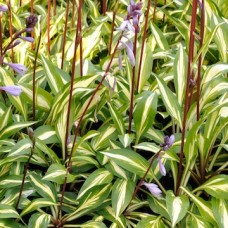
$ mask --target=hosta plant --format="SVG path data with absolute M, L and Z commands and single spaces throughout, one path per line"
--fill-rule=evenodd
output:
M 227 174 L 228 126 L 228 82 L 227 78 L 228 66 L 228 14 L 226 0 L 139 1 L 129 0 L 108 1 L 76 0 L 63 1 L 59 0 L 47 1 L 10 0 L 0 2 L 0 227 L 106 227 L 117 228 L 134 227 L 139 228 L 162 227 L 228 227 L 228 178 Z

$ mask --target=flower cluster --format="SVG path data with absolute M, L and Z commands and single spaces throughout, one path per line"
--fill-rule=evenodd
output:
M 131 0 L 130 3 L 130 4 L 127 8 L 128 13 L 124 20 L 118 29 L 118 30 L 125 31 L 139 32 L 140 31 L 139 22 L 139 18 L 142 14 L 141 7 L 142 9 L 142 3 L 140 2 L 136 4 L 133 0 Z M 133 26 L 130 20 L 132 19 L 133 23 Z
M 160 144 L 160 146 L 164 149 L 162 150 L 167 151 L 173 144 L 175 140 L 175 136 L 173 135 L 172 134 L 169 138 L 169 136 L 165 136 L 164 139 L 164 143 Z
M 22 33 L 29 32 L 31 32 L 33 29 L 38 20 L 37 16 L 35 15 L 30 15 L 26 20 L 26 28 L 21 30 L 21 31 L 16 32 L 13 38 L 10 42 L 5 48 L 4 50 L 1 49 L 2 56 L 1 54 L 0 59 L 0 65 L 6 65 L 13 69 L 14 71 L 22 76 L 26 73 L 27 69 L 24 65 L 15 63 L 9 63 L 4 61 L 5 56 L 7 51 L 13 48 L 21 43 L 21 41 L 19 39 L 29 42 L 34 42 L 34 38 L 32 37 L 22 36 Z M 22 90 L 19 86 L 14 85 L 10 85 L 8 86 L 0 86 L 0 91 L 3 91 L 9 94 L 14 96 L 18 96 L 21 94 Z M 0 5 L 0 13 L 8 11 L 8 7 L 4 5 Z

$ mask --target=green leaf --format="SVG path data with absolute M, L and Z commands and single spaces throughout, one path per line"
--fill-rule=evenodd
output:
M 19 155 L 30 154 L 31 154 L 32 143 L 30 139 L 28 138 L 24 138 L 26 139 L 23 139 L 16 143 L 15 146 L 13 146 L 8 156 L 9 157 L 15 157 Z
M 197 138 L 198 140 L 198 132 L 203 122 L 203 120 L 200 120 L 194 124 L 188 133 L 188 135 L 187 135 L 184 149 L 184 153 L 186 160 L 186 164 L 183 173 L 181 183 L 182 186 L 186 186 L 188 182 L 189 178 L 191 174 L 191 169 L 192 171 L 194 164 L 195 166 L 195 161 L 197 157 L 198 147 Z
M 107 152 L 100 152 L 103 154 L 107 156 L 121 167 L 131 172 L 140 176 L 141 177 L 144 175 L 148 168 L 149 164 L 147 160 L 140 155 L 135 152 L 135 151 L 128 149 L 112 149 L 114 150 L 110 150 Z M 149 170 L 148 175 L 149 178 L 153 177 L 153 175 L 152 170 Z
M 178 48 L 178 52 L 176 54 L 174 62 L 174 83 L 178 101 L 179 105 L 182 106 L 183 101 L 185 94 L 187 70 L 187 56 L 184 50 L 184 48 L 182 44 L 180 44 Z
M 11 107 L 10 107 L 1 115 L 0 122 L 0 131 L 6 127 L 9 123 L 10 121 L 11 123 L 12 118 Z
M 47 228 L 49 224 L 51 221 L 51 215 L 46 214 L 36 213 L 37 214 L 33 214 L 29 220 L 28 228 Z
M 63 88 L 64 84 L 61 78 L 61 76 L 58 71 L 57 73 L 56 67 L 57 68 L 52 62 L 47 59 L 42 55 L 41 56 L 41 61 L 42 59 L 44 69 L 46 73 L 46 77 L 50 87 L 53 93 L 56 94 Z
M 211 209 L 211 205 L 207 202 L 201 198 L 197 196 L 196 196 L 190 192 L 187 188 L 181 187 L 180 187 L 191 199 L 197 207 L 202 217 L 206 220 L 212 223 L 212 224 L 216 224 L 215 218 L 213 214 Z
M 138 142 L 142 135 L 147 132 L 147 131 L 152 125 L 154 121 L 155 116 L 157 111 L 157 94 L 149 91 L 145 92 L 144 92 L 137 103 L 134 111 L 133 116 L 136 132 L 136 142 Z
M 0 136 L 1 139 L 4 139 L 16 133 L 20 130 L 24 128 L 28 127 L 38 122 L 36 121 L 30 121 L 26 122 L 21 122 L 15 123 L 10 126 L 7 127 L 1 131 Z
M 110 221 L 118 226 L 118 228 L 125 228 L 127 227 L 126 222 L 125 216 L 121 215 L 120 217 L 116 218 L 113 208 L 114 207 L 108 206 L 107 206 L 101 211 L 99 211 L 99 214 L 103 216 L 106 220 Z
M 97 170 L 90 174 L 84 183 L 79 192 L 77 199 L 79 199 L 84 196 L 83 195 L 89 191 L 92 187 L 100 185 L 108 184 L 112 181 L 113 177 L 113 176 L 108 170 L 104 169 L 97 169 Z
M 151 73 L 151 64 L 153 60 L 153 51 L 155 47 L 155 45 L 151 45 L 154 43 L 149 41 L 150 42 L 145 42 L 143 55 L 142 57 L 142 61 L 140 75 L 138 92 L 140 93 L 142 91 L 145 84 L 149 78 Z M 138 74 L 139 68 L 138 70 L 139 65 L 139 61 L 140 55 L 136 56 L 138 57 L 136 63 L 136 68 L 137 76 Z M 142 46 L 139 46 L 137 50 L 139 54 L 141 51 Z
M 3 228 L 24 228 L 26 227 L 22 225 L 17 222 L 16 222 L 12 219 L 1 219 L 0 222 L 0 227 Z
M 138 144 L 134 146 L 134 148 L 142 150 L 149 151 L 155 153 L 156 153 L 162 148 L 154 143 L 148 142 L 144 142 L 139 144 Z
M 108 103 L 109 109 L 112 119 L 114 122 L 115 126 L 119 133 L 119 134 L 124 135 L 125 131 L 125 128 L 123 119 L 121 115 L 117 109 L 110 103 Z
M 112 206 L 115 212 L 115 216 L 117 219 L 126 208 L 130 202 L 132 198 L 133 193 L 135 188 L 135 185 L 133 181 L 131 180 L 117 179 L 113 186 L 112 193 Z
M 113 139 L 114 139 L 118 136 L 114 133 L 116 133 L 116 128 L 108 125 L 106 125 L 99 129 L 100 133 L 99 135 L 95 136 L 92 140 L 91 144 L 94 150 L 99 150 L 104 149 L 109 146 L 110 140 Z
M 27 214 L 32 212 L 33 211 L 38 209 L 42 207 L 46 207 L 56 205 L 58 205 L 54 203 L 49 200 L 41 198 L 37 198 L 39 199 L 35 199 L 26 206 L 23 210 L 20 215 L 22 217 Z
M 159 216 L 150 215 L 140 221 L 137 225 L 136 228 L 153 228 L 151 227 L 156 228 L 165 228 L 167 227 L 162 220 L 162 218 L 163 217 Z
M 18 97 L 8 94 L 7 96 L 9 97 L 10 103 L 11 103 L 16 107 L 19 112 L 23 114 L 24 119 L 27 120 L 27 107 L 25 102 L 23 101 L 21 96 L 16 96 Z M 14 78 L 14 76 L 10 74 L 10 72 L 6 70 L 2 67 L 0 67 L 0 79 L 1 83 L 3 86 L 7 86 L 16 84 Z
M 87 191 L 87 194 L 84 194 L 79 200 L 79 206 L 74 212 L 70 214 L 65 216 L 66 221 L 71 221 L 81 217 L 82 216 L 92 211 L 104 203 L 110 192 L 110 188 L 111 186 L 110 184 L 108 185 L 101 185 L 95 186 L 91 188 Z
M 14 207 L 11 206 L 6 204 L 0 204 L 0 217 L 1 219 L 6 218 L 20 218 L 19 214 L 17 212 Z
M 208 180 L 203 184 L 194 190 L 194 192 L 201 190 L 204 190 L 209 194 L 215 197 L 215 198 L 224 199 L 228 200 L 228 176 L 226 175 L 220 174 L 222 175 L 217 175 L 213 177 Z
M 118 137 L 120 141 L 124 147 L 125 148 L 129 146 L 132 142 L 133 141 L 135 136 L 133 135 L 135 134 L 126 134 L 122 135 L 119 135 Z
M 95 89 L 89 88 L 91 83 L 98 79 L 99 75 L 92 75 L 90 76 L 83 76 L 83 78 L 77 79 L 75 79 L 73 87 L 73 99 L 77 100 L 81 100 L 82 99 L 93 92 L 94 90 Z M 55 122 L 57 117 L 64 107 L 69 101 L 70 83 L 67 83 L 56 96 L 53 101 L 49 115 L 48 120 L 51 122 Z
M 190 212 L 188 212 L 189 214 L 186 219 L 186 224 L 187 226 L 185 227 L 192 228 L 203 228 L 207 227 L 208 228 L 212 228 L 216 226 L 214 226 L 210 223 L 206 221 L 204 217 L 202 216 L 197 215 Z
M 48 125 L 43 125 L 34 130 L 34 136 L 40 140 L 45 144 L 59 143 L 59 141 L 57 137 L 56 132 L 52 126 Z
M 222 199 L 220 199 L 212 198 L 212 210 L 216 220 L 219 227 L 220 228 L 226 227 L 228 223 L 228 202 Z
M 45 180 L 51 181 L 58 184 L 63 184 L 65 179 L 66 173 L 66 167 L 60 164 L 52 164 L 48 169 L 45 175 L 42 179 Z M 71 174 L 68 174 L 67 177 L 67 183 L 72 183 L 75 178 L 75 176 Z
M 151 25 L 152 32 L 160 49 L 165 50 L 169 50 L 169 46 L 167 41 L 162 31 L 153 23 L 149 24 Z
M 35 148 L 40 150 L 48 156 L 52 162 L 56 163 L 60 163 L 60 160 L 55 152 L 50 148 L 43 143 L 43 141 L 38 138 L 36 138 Z
M 51 103 L 53 98 L 48 92 L 43 89 L 39 87 L 36 87 L 35 101 L 35 105 L 36 109 L 44 110 L 45 111 L 49 111 L 51 106 Z M 33 100 L 33 90 L 32 85 L 26 84 L 20 84 L 20 86 L 22 89 L 26 97 L 29 101 L 31 104 Z
M 89 34 L 88 32 L 86 36 L 83 36 L 82 40 L 83 46 L 83 59 L 89 57 L 98 47 L 99 41 L 100 43 L 101 30 L 103 26 L 103 23 L 102 23 L 97 26 L 92 28 L 90 28 Z M 66 60 L 69 60 L 73 58 L 74 48 L 74 42 L 72 42 L 66 54 Z M 77 57 L 77 62 L 79 62 L 79 47 L 77 50 L 77 54 L 78 58 Z
M 20 155 L 16 157 L 7 157 L 3 159 L 0 160 L 0 167 L 6 164 L 16 162 L 14 161 L 21 162 L 26 162 L 28 159 L 28 155 Z
M 38 194 L 54 203 L 57 203 L 57 194 L 55 189 L 53 185 L 49 182 L 45 180 L 42 180 L 41 177 L 34 173 L 33 173 L 29 175 L 30 182 L 33 187 L 37 192 Z
M 8 188 L 6 189 L 18 186 L 20 186 L 22 183 L 23 176 L 21 175 L 9 175 L 7 176 L 0 181 L 0 188 Z M 26 181 L 25 179 L 25 183 L 28 183 L 27 179 Z
M 187 213 L 189 206 L 189 204 L 188 197 L 184 195 L 176 197 L 172 191 L 167 191 L 166 194 L 166 203 L 170 218 L 172 222 L 172 227 L 176 227 L 175 226 L 178 222 L 182 220 Z
M 105 224 L 103 222 L 99 221 L 91 221 L 78 225 L 82 228 L 107 228 Z
M 217 25 L 223 22 L 227 23 L 225 24 L 221 25 L 218 29 L 214 38 L 214 40 L 216 44 L 219 51 L 219 53 L 223 62 L 227 62 L 228 58 L 228 54 L 227 52 L 228 46 L 227 35 L 228 33 L 227 22 L 222 18 L 218 16 L 213 13 L 212 16 L 211 20 L 212 24 L 212 27 Z
M 165 83 L 163 79 L 154 74 L 155 78 L 156 77 L 160 92 L 162 99 L 168 112 L 178 123 L 180 127 L 181 129 L 182 127 L 182 113 L 180 105 L 179 105 L 177 97 L 174 95 Z
M 167 208 L 165 199 L 161 198 L 157 199 L 159 198 L 153 197 L 149 195 L 147 201 L 148 199 L 149 206 L 153 212 L 162 216 L 169 220 L 170 219 L 169 214 Z

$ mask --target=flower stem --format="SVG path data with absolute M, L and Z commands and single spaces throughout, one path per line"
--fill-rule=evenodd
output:
M 58 219 L 60 219 L 60 214 L 63 202 L 63 200 L 65 193 L 67 181 L 68 174 L 70 173 L 71 169 L 71 162 L 74 150 L 74 148 L 79 131 L 81 123 L 86 113 L 96 94 L 101 86 L 107 75 L 111 67 L 112 62 L 114 58 L 115 54 L 121 38 L 122 38 L 123 34 L 123 32 L 122 32 L 115 47 L 108 65 L 102 78 L 92 95 L 81 116 L 76 127 L 74 138 L 72 145 L 71 151 L 69 157 L 69 159 L 67 165 L 66 173 L 63 185 L 62 192 L 59 205 L 58 214 Z
M 9 14 L 9 18 L 10 30 L 10 34 L 11 42 L 9 43 L 12 43 L 13 37 L 13 29 L 12 20 L 12 16 L 11 5 L 10 0 L 9 0 L 8 4 Z M 14 61 L 14 53 L 13 48 L 11 49 L 12 53 L 12 58 L 11 59 L 13 63 Z
M 190 80 L 192 76 L 193 72 L 192 65 L 194 49 L 194 36 L 196 24 L 197 4 L 197 0 L 193 0 L 192 13 L 191 23 L 190 34 L 189 48 L 188 63 L 187 80 L 186 84 L 185 97 L 184 109 L 183 120 L 183 125 L 181 139 L 181 149 L 179 157 L 179 163 L 178 174 L 176 192 L 177 190 L 176 195 L 179 195 L 180 193 L 180 188 L 182 175 L 183 169 L 182 164 L 183 166 L 184 152 L 185 137 L 186 131 L 186 126 L 187 116 L 189 104 L 189 90 Z
M 81 34 L 80 37 L 79 43 L 80 55 L 80 74 L 82 78 L 83 74 L 83 51 L 82 36 L 82 0 L 78 0 L 81 2 L 79 2 L 78 15 L 79 30 L 79 34 Z
M 162 150 L 161 148 L 157 153 L 152 156 L 154 157 L 152 157 L 148 167 L 145 173 L 138 183 L 134 191 L 131 199 L 128 205 L 125 210 L 126 212 L 130 204 L 135 197 L 140 187 L 144 181 L 148 173 L 151 168 L 154 161 L 159 155 Z
M 68 109 L 66 123 L 65 143 L 64 158 L 63 157 L 64 161 L 67 157 L 67 142 L 69 131 L 69 124 L 71 108 L 71 105 L 73 93 L 73 87 L 75 75 L 75 71 L 76 55 L 77 47 L 78 47 L 81 34 L 79 36 L 79 16 L 78 18 L 76 30 L 76 34 L 74 46 L 74 53 L 72 65 L 72 72 L 71 79 L 70 92 L 69 96 Z M 79 5 L 83 2 L 79 1 Z M 80 5 L 78 8 L 78 10 L 80 9 Z
M 128 132 L 130 135 L 132 127 L 133 109 L 134 99 L 134 94 L 135 88 L 134 90 L 135 82 L 135 67 L 134 65 L 132 69 L 132 73 L 131 90 L 130 106 L 129 113 L 129 121 Z M 136 60 L 137 41 L 137 29 L 135 25 L 135 32 L 134 41 L 134 45 L 133 52 Z
M 33 137 L 32 142 L 31 152 L 30 155 L 24 167 L 23 177 L 22 180 L 22 184 L 21 184 L 18 198 L 15 208 L 17 209 L 19 205 L 23 190 L 25 182 L 25 180 L 29 166 L 30 161 L 34 153 L 35 144 L 35 140 Z
M 0 13 L 0 53 L 2 58 L 2 53 L 3 55 L 2 50 L 2 17 Z
M 106 0 L 102 0 L 102 12 L 104 16 L 106 14 L 107 4 Z

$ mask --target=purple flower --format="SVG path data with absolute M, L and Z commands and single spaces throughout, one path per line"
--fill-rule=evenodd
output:
M 164 165 L 161 160 L 161 157 L 159 156 L 157 157 L 159 165 L 159 169 L 160 173 L 164 176 L 166 176 L 166 169 Z
M 169 138 L 169 136 L 165 136 L 164 139 L 164 143 L 160 144 L 161 147 L 163 147 L 163 150 L 166 151 L 172 146 L 175 140 L 175 136 L 173 135 L 172 134 Z
M 34 28 L 36 24 L 38 21 L 38 16 L 34 14 L 31 14 L 30 16 L 26 18 L 26 28 Z
M 10 86 L 0 86 L 0 90 L 4 91 L 14 96 L 19 96 L 21 94 L 22 90 L 19 86 L 12 85 Z
M 4 62 L 4 64 L 5 64 L 12 68 L 14 71 L 23 76 L 26 72 L 27 70 L 27 69 L 24 65 L 20 64 L 12 63 L 8 63 Z
M 8 11 L 8 7 L 4 5 L 0 5 L 0 12 L 4 12 Z
M 125 19 L 127 20 L 124 20 L 120 26 L 121 27 L 116 28 L 116 30 L 126 31 L 130 31 L 135 32 L 135 29 L 132 25 L 129 20 Z
M 128 11 L 128 17 L 133 19 L 133 23 L 134 27 L 138 28 L 137 29 L 137 32 L 139 32 L 139 23 L 138 19 L 142 14 L 141 7 L 142 9 L 142 2 L 140 2 L 136 4 L 135 3 L 133 0 L 131 0 L 130 4 L 127 9 Z
M 157 185 L 153 183 L 149 183 L 143 182 L 142 185 L 146 186 L 153 196 L 158 197 L 160 197 L 162 193 L 162 192 Z
M 25 41 L 33 43 L 31 42 L 34 42 L 34 38 L 33 37 L 29 37 L 19 36 L 19 38 Z
M 122 45 L 122 46 L 119 47 L 119 49 L 123 49 L 123 45 L 125 47 L 127 54 L 127 55 L 132 66 L 135 66 L 135 57 L 133 51 L 133 44 L 129 39 L 127 43 L 125 43 L 122 41 L 120 41 Z

